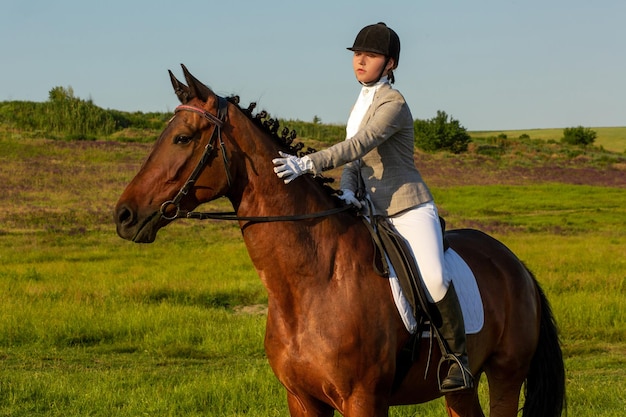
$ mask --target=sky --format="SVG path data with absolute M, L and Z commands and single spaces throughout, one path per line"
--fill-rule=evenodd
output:
M 324 123 L 344 124 L 361 87 L 353 76 L 351 52 L 347 50 L 362 27 L 382 21 L 397 32 L 401 41 L 401 53 L 394 86 L 405 96 L 415 119 L 431 119 L 441 109 L 469 130 L 504 130 L 544 128 L 626 126 L 626 1 L 622 0 L 478 0 L 330 1 L 168 0 L 0 0 L 0 100 L 46 101 L 52 87 L 72 87 L 75 97 L 89 99 L 102 108 L 127 111 L 170 112 L 179 104 L 169 81 L 168 68 L 182 80 L 181 63 L 219 95 L 240 95 L 243 108 L 252 101 L 278 119 L 312 121 L 316 116 Z

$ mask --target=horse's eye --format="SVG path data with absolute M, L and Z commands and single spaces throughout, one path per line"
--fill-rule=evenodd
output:
M 174 140 L 174 144 L 188 144 L 190 141 L 191 143 L 192 138 L 191 136 L 181 135 L 177 136 L 176 136 Z

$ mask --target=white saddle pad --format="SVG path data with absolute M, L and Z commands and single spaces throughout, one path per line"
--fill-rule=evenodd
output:
M 473 273 L 465 262 L 453 249 L 449 248 L 444 254 L 444 271 L 454 284 L 455 289 L 460 302 L 466 329 L 466 334 L 474 334 L 479 332 L 482 328 L 484 324 L 484 311 L 481 296 Z M 417 329 L 417 323 L 414 317 L 412 309 L 403 293 L 398 280 L 394 271 L 390 264 L 390 283 L 395 301 L 405 326 L 410 333 L 414 333 Z

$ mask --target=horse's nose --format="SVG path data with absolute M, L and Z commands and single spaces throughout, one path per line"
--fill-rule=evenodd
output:
M 125 237 L 126 233 L 124 232 L 136 223 L 136 215 L 134 211 L 130 209 L 127 205 L 123 204 L 116 208 L 114 215 L 114 219 L 116 224 L 118 233 L 121 237 Z
M 134 214 L 132 210 L 125 205 L 121 205 L 121 206 L 117 208 L 115 216 L 116 223 L 119 225 L 127 225 L 131 224 L 134 220 Z

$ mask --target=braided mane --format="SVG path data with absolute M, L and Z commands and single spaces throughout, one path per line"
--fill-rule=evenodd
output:
M 284 126 L 281 131 L 279 120 L 273 118 L 264 110 L 260 111 L 255 114 L 252 113 L 256 107 L 256 103 L 252 101 L 246 109 L 239 106 L 240 97 L 236 95 L 227 97 L 227 100 L 238 107 L 246 116 L 265 132 L 275 141 L 291 154 L 301 157 L 316 152 L 316 149 L 309 147 L 303 152 L 304 143 L 300 142 L 294 142 L 297 136 L 296 131 Z M 333 182 L 334 179 L 325 177 L 320 175 L 313 177 L 318 180 L 323 186 Z M 332 194 L 337 192 L 330 187 L 325 187 L 330 189 Z M 280 135 L 278 134 L 280 129 Z

